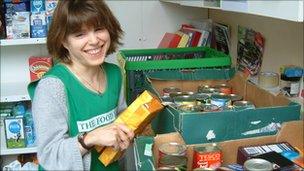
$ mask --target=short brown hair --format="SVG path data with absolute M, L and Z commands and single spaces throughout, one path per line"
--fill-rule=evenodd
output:
M 53 19 L 48 33 L 47 42 L 47 47 L 50 54 L 54 60 L 58 60 L 65 63 L 71 63 L 68 50 L 63 46 L 63 43 L 66 39 L 69 34 L 75 33 L 81 31 L 82 27 L 83 26 L 95 28 L 104 28 L 108 30 L 111 38 L 111 43 L 107 53 L 107 55 L 112 53 L 116 51 L 119 45 L 121 45 L 120 39 L 121 39 L 123 32 L 119 23 L 107 5 L 103 0 L 59 0 L 58 4 L 55 10 L 53 15 Z

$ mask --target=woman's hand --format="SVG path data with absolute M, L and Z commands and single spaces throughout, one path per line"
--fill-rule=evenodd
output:
M 92 131 L 87 133 L 87 135 L 85 139 L 85 143 L 89 146 L 95 146 L 93 145 L 104 146 L 110 146 L 115 148 L 116 149 L 124 150 L 129 146 L 130 142 L 134 137 L 134 132 L 130 129 L 124 124 L 114 123 L 113 123 L 106 126 L 98 128 Z

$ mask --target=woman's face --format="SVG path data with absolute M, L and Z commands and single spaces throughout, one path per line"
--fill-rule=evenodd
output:
M 102 64 L 104 61 L 111 42 L 110 37 L 110 35 L 107 29 L 99 28 L 84 28 L 79 32 L 68 35 L 66 40 L 63 44 L 65 48 L 69 51 L 69 56 L 71 59 L 72 63 L 75 63 L 86 66 L 96 66 Z

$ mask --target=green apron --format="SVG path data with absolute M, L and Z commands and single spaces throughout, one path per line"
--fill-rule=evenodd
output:
M 94 129 L 111 123 L 116 119 L 120 93 L 121 87 L 121 73 L 119 67 L 113 64 L 107 63 L 103 63 L 102 66 L 106 74 L 107 84 L 105 90 L 102 94 L 99 94 L 90 90 L 83 85 L 70 71 L 67 67 L 59 63 L 50 69 L 43 77 L 52 77 L 59 78 L 63 83 L 65 87 L 65 91 L 67 99 L 68 114 L 69 122 L 68 121 L 69 129 L 69 136 L 73 137 L 77 136 L 80 132 L 88 132 Z M 98 160 L 99 154 L 94 148 L 91 152 L 91 170 L 119 170 L 119 166 L 117 161 L 111 164 L 106 167 Z M 34 95 L 34 90 L 37 85 L 38 81 L 29 84 L 28 89 L 31 99 Z M 40 170 L 43 168 L 39 165 Z

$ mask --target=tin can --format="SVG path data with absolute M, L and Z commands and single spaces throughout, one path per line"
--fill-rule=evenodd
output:
M 160 171 L 178 171 L 180 170 L 176 167 L 172 166 L 169 166 L 165 167 L 159 167 L 155 170 Z
M 202 93 L 197 93 L 194 95 L 198 104 L 205 104 L 210 103 L 210 96 L 208 94 Z
M 221 166 L 222 160 L 222 153 L 220 148 L 214 143 L 215 144 L 207 145 L 195 146 L 194 149 L 193 158 L 193 162 L 192 169 L 202 168 L 206 168 L 215 169 Z
M 201 92 L 202 90 L 212 88 L 210 85 L 199 85 L 197 91 L 197 92 Z
M 198 92 L 199 93 L 204 93 L 210 96 L 215 93 L 220 93 L 219 89 L 213 88 L 206 88 L 208 89 L 203 89 Z
M 181 169 L 186 168 L 187 162 L 186 152 L 187 148 L 186 145 L 181 144 L 176 142 L 168 142 L 170 143 L 165 143 L 160 146 L 159 149 L 159 156 L 158 167 L 176 167 Z
M 225 107 L 226 106 L 231 105 L 231 100 L 227 95 L 221 94 L 213 94 L 211 97 L 211 104 L 213 104 L 219 106 L 221 108 Z
M 178 109 L 179 110 L 183 112 L 200 112 L 202 111 L 202 107 L 201 105 L 197 105 L 187 104 L 185 105 L 181 105 L 177 107 Z
M 216 105 L 215 105 L 208 103 L 209 104 L 204 104 L 200 105 L 202 106 L 202 111 L 205 112 L 213 112 L 220 111 L 220 108 Z
M 233 104 L 234 108 L 237 110 L 251 109 L 255 109 L 255 107 L 253 103 L 248 101 L 235 101 Z
M 174 97 L 182 95 L 182 92 L 180 91 L 176 91 L 178 92 L 173 92 L 169 93 L 169 95 L 171 98 L 175 98 Z
M 228 95 L 231 100 L 232 104 L 233 103 L 236 101 L 240 101 L 244 98 L 240 95 L 234 94 L 230 94 Z
M 175 96 L 173 99 L 174 102 L 177 106 L 182 105 L 188 104 L 195 105 L 196 103 L 196 101 L 195 96 L 191 95 L 183 95 L 179 96 Z
M 221 93 L 230 94 L 232 93 L 232 87 L 227 85 L 228 84 L 218 84 L 220 85 L 216 85 L 215 88 L 219 89 L 219 90 Z
M 266 160 L 258 158 L 254 158 L 252 159 L 246 160 L 244 164 L 244 169 L 247 171 L 271 171 L 273 170 L 273 166 L 272 163 Z
M 179 88 L 172 86 L 168 87 L 167 87 L 163 89 L 163 94 L 164 96 L 168 96 L 171 94 L 169 93 L 177 92 L 181 92 L 181 90 Z
M 161 99 L 163 105 L 172 105 L 173 103 L 173 99 L 169 96 L 162 96 Z

